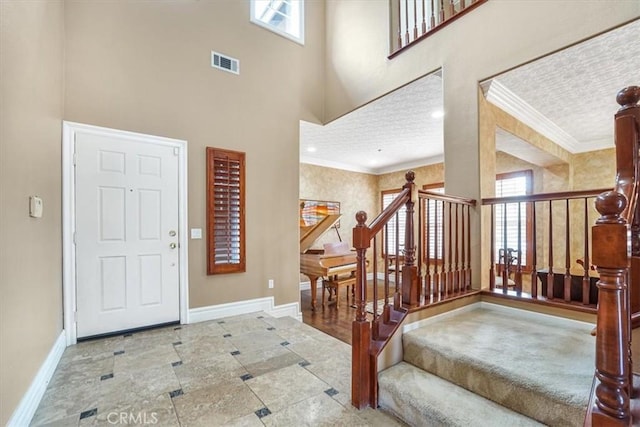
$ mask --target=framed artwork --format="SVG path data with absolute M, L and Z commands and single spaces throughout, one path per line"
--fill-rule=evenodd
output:
M 299 219 L 300 227 L 308 227 L 316 224 L 323 218 L 329 215 L 340 214 L 340 202 L 301 199 L 300 204 Z M 335 224 L 339 228 L 339 222 Z

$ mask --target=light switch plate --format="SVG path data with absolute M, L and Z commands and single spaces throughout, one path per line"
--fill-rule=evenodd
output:
M 29 199 L 29 215 L 32 217 L 36 218 L 40 218 L 42 217 L 43 209 L 43 202 L 41 198 L 37 196 L 30 196 Z
M 198 228 L 192 228 L 190 231 L 191 239 L 202 239 L 202 229 Z

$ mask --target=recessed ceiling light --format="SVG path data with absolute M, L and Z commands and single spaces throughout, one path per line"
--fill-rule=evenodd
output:
M 435 119 L 442 118 L 444 115 L 444 111 L 440 110 L 435 110 L 431 115 L 431 117 Z
M 307 152 L 316 152 L 316 148 L 314 147 L 307 147 Z

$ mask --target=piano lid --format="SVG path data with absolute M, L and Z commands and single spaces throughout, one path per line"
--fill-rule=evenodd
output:
M 333 226 L 334 226 L 341 216 L 340 214 L 328 215 L 314 225 L 307 227 L 300 227 L 300 253 L 306 252 L 313 244 L 319 238 Z

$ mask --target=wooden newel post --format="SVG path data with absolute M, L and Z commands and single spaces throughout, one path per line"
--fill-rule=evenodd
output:
M 416 248 L 415 244 L 414 221 L 414 208 L 416 197 L 416 190 L 414 180 L 416 174 L 412 171 L 408 171 L 405 176 L 407 183 L 402 187 L 410 190 L 411 197 L 406 204 L 405 239 L 404 262 L 402 273 L 402 304 L 408 306 L 414 306 L 418 305 L 420 298 L 420 284 L 415 259 L 415 252 Z
M 593 262 L 597 267 L 600 278 L 597 285 L 599 290 L 596 343 L 596 376 L 599 382 L 595 388 L 596 402 L 592 416 L 592 425 L 631 426 L 629 386 L 629 330 L 630 314 L 628 310 L 628 285 L 627 280 L 629 256 L 628 237 L 628 225 L 621 215 L 627 204 L 625 196 L 617 192 L 606 192 L 596 198 L 596 208 L 601 215 L 592 230 Z
M 366 225 L 367 215 L 363 210 L 356 213 L 357 224 L 353 230 L 353 244 L 356 250 L 357 256 L 356 291 L 355 299 L 356 309 L 356 317 L 352 324 L 352 405 L 359 409 L 369 406 L 371 387 L 371 366 L 369 354 L 371 339 L 371 332 L 366 313 L 367 287 L 366 252 L 370 245 L 370 230 Z

